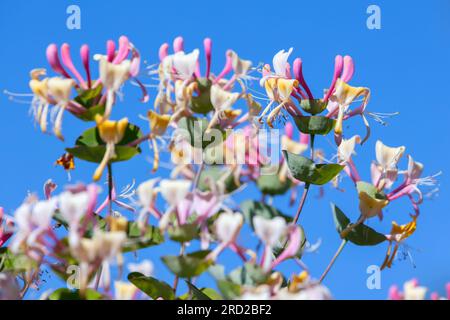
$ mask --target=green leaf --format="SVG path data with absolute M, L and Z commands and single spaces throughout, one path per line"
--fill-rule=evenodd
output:
M 100 300 L 104 297 L 103 296 L 102 294 L 92 289 L 87 289 L 83 298 L 81 295 L 79 290 L 71 290 L 67 288 L 60 288 L 51 293 L 48 298 L 50 300 Z
M 106 151 L 106 147 L 104 146 L 86 147 L 88 146 L 80 146 L 72 148 L 66 148 L 66 151 L 78 158 L 89 162 L 100 163 L 102 160 Z M 136 147 L 120 146 L 116 146 L 115 151 L 116 157 L 110 160 L 111 163 L 115 162 L 119 162 L 126 161 L 141 153 L 141 149 Z
M 183 133 L 193 147 L 198 148 L 206 149 L 208 147 L 213 147 L 223 142 L 223 136 L 224 132 L 221 131 L 220 139 L 213 134 L 219 130 L 218 126 L 213 128 L 217 130 L 215 130 L 210 133 L 206 133 L 206 130 L 209 124 L 209 120 L 207 118 L 183 117 L 178 122 L 178 128 L 184 131 Z
M 257 183 L 258 188 L 263 194 L 267 194 L 272 196 L 285 194 L 291 186 L 291 182 L 288 178 L 284 183 L 280 179 L 278 173 L 275 174 L 267 175 L 262 175 L 258 178 Z
M 225 189 L 226 193 L 230 193 L 234 191 L 239 187 L 236 183 L 233 174 L 228 174 L 227 170 L 222 168 L 219 166 L 211 166 L 207 169 L 202 171 L 201 176 L 200 174 L 199 180 L 198 189 L 202 191 L 211 191 L 209 183 L 207 182 L 208 180 L 213 181 L 218 181 L 225 175 L 229 175 L 225 179 L 224 183 L 225 185 Z
M 165 282 L 159 280 L 152 277 L 147 277 L 142 274 L 137 272 L 133 272 L 128 275 L 128 280 L 139 289 L 150 297 L 155 300 L 161 297 L 165 300 L 175 300 L 175 293 L 171 286 Z
M 83 134 L 76 140 L 75 147 L 71 148 L 66 148 L 66 151 L 72 154 L 76 157 L 83 160 L 91 162 L 98 163 L 102 160 L 106 150 L 106 144 L 100 137 L 97 127 L 92 127 L 83 132 Z M 130 147 L 128 144 L 142 137 L 142 133 L 139 127 L 129 123 L 125 131 L 123 139 L 115 146 L 116 157 L 110 161 L 113 162 L 127 161 L 141 152 L 141 150 L 138 146 Z
M 385 235 L 378 232 L 364 224 L 360 224 L 351 230 L 345 238 L 349 241 L 357 245 L 362 246 L 373 246 L 383 242 L 387 240 Z M 350 225 L 350 220 L 335 204 L 331 204 L 332 211 L 335 224 L 337 230 L 339 234 Z
M 141 231 L 136 222 L 129 222 L 128 225 L 128 233 L 127 231 L 128 238 L 123 248 L 123 252 L 135 251 L 140 249 L 145 248 L 152 246 L 158 245 L 164 242 L 164 237 L 160 229 L 154 226 L 146 226 L 144 232 Z
M 95 121 L 95 117 L 97 114 L 102 115 L 104 114 L 105 110 L 105 105 L 103 104 L 100 105 L 100 104 L 91 107 L 84 112 L 85 113 L 78 114 L 74 114 L 76 117 L 84 121 Z
M 198 90 L 198 95 L 191 98 L 191 110 L 196 113 L 204 114 L 208 113 L 214 109 L 210 99 L 210 91 L 212 83 L 209 79 L 202 78 L 197 80 Z
M 287 216 L 277 209 L 261 202 L 250 200 L 248 200 L 241 203 L 241 209 L 244 216 L 246 222 L 254 229 L 253 222 L 253 218 L 256 216 L 260 216 L 269 219 L 276 217 L 280 217 L 284 218 L 288 222 L 292 222 L 292 217 Z
M 100 85 L 95 88 L 86 90 L 80 90 L 80 94 L 74 98 L 75 101 L 87 109 L 84 113 L 80 114 L 73 114 L 78 118 L 85 121 L 94 121 L 97 114 L 103 115 L 105 110 L 105 104 L 99 104 L 101 96 L 102 89 L 102 85 Z
M 169 227 L 168 232 L 170 239 L 174 240 L 175 241 L 183 243 L 184 242 L 188 242 L 192 240 L 198 236 L 198 228 L 197 224 L 184 224 L 184 225 L 173 227 Z
M 370 197 L 377 200 L 387 200 L 387 197 L 383 191 L 379 191 L 375 186 L 369 183 L 363 181 L 359 181 L 358 183 L 357 181 L 357 189 L 358 193 L 362 193 L 363 192 L 367 194 Z
M 78 96 L 74 98 L 74 100 L 86 108 L 91 108 L 92 106 L 97 104 L 101 94 L 103 87 L 102 85 L 98 85 L 96 88 L 85 90 L 79 90 L 79 94 Z
M 198 288 L 190 282 L 189 281 L 185 281 L 189 288 L 192 294 L 192 300 L 222 300 L 222 298 L 214 289 L 210 288 L 202 288 L 200 289 Z M 189 297 L 188 293 L 187 295 L 187 299 Z
M 252 286 L 256 286 L 267 282 L 269 275 L 263 271 L 260 267 L 254 264 L 250 263 L 245 263 L 244 266 L 239 267 L 234 270 L 228 275 L 228 279 L 232 282 L 239 285 Z
M 199 251 L 182 256 L 163 256 L 161 259 L 172 272 L 182 278 L 190 278 L 198 276 L 208 269 L 208 268 L 213 262 L 204 258 L 211 252 L 208 250 L 205 251 Z
M 293 176 L 298 180 L 308 183 L 316 185 L 322 185 L 327 183 L 337 176 L 344 167 L 344 166 L 337 164 L 316 164 L 311 160 L 303 156 L 290 153 L 285 150 L 283 150 L 284 157 L 286 158 L 289 168 Z
M 300 116 L 298 117 L 294 117 L 294 120 L 298 128 L 302 133 L 316 135 L 326 135 L 333 129 L 335 124 L 335 120 L 322 116 Z
M 319 114 L 320 113 L 327 108 L 327 103 L 324 103 L 322 99 L 306 99 L 302 100 L 301 101 L 300 105 L 303 110 L 313 115 Z
M 13 254 L 8 248 L 4 247 L 0 249 L 0 271 L 6 271 L 14 273 L 20 273 L 29 271 L 37 267 L 37 263 L 26 255 L 21 253 Z
M 241 296 L 241 286 L 230 281 L 224 280 L 219 280 L 218 282 L 217 280 L 217 285 L 220 291 L 224 297 L 225 299 L 230 300 L 237 298 Z

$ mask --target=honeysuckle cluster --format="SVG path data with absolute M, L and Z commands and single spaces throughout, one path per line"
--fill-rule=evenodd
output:
M 46 69 L 32 69 L 30 83 L 33 115 L 42 132 L 47 132 L 49 113 L 55 136 L 62 140 L 62 117 L 66 109 L 78 119 L 94 125 L 82 132 L 72 146 L 67 146 L 55 163 L 77 173 L 76 161 L 88 161 L 97 165 L 90 182 L 68 185 L 60 191 L 52 179 L 44 183 L 43 196 L 31 192 L 9 217 L 0 207 L 0 298 L 24 298 L 31 288 L 40 287 L 45 280 L 42 270 L 49 269 L 67 284 L 67 288 L 47 291 L 41 297 L 47 299 L 79 298 L 92 299 L 331 299 L 332 295 L 322 283 L 345 245 L 373 246 L 387 241 L 388 250 L 380 269 L 393 266 L 400 247 L 416 230 L 420 206 L 426 197 L 423 189 L 437 185 L 437 175 L 423 177 L 424 166 L 409 155 L 407 169 L 399 170 L 406 147 L 390 147 L 377 140 L 375 146 L 375 159 L 370 165 L 370 182 L 365 182 L 359 172 L 355 154 L 368 141 L 370 132 L 367 115 L 377 115 L 367 111 L 371 89 L 350 85 L 356 66 L 351 56 L 337 55 L 330 84 L 319 96 L 313 94 L 304 77 L 302 60 L 298 58 L 290 65 L 289 58 L 293 49 L 278 51 L 271 64 L 255 65 L 230 49 L 225 52 L 225 64 L 218 67 L 213 64 L 212 39 L 204 38 L 203 49 L 186 50 L 182 36 L 160 46 L 158 62 L 142 70 L 140 53 L 127 37 L 121 36 L 118 43 L 108 40 L 105 54 L 91 54 L 87 44 L 79 49 L 85 77 L 74 66 L 68 44 L 48 46 L 46 54 L 51 68 L 57 75 L 48 77 Z M 301 219 L 310 189 L 316 188 L 322 202 L 329 184 L 341 190 L 347 176 L 357 192 L 349 192 L 350 203 L 357 203 L 350 218 L 335 204 L 331 204 L 335 225 L 342 242 L 335 256 L 321 276 L 305 266 L 302 258 L 316 248 L 309 240 Z M 129 81 L 143 90 L 142 106 L 147 107 L 142 128 L 132 122 L 136 113 L 130 107 L 128 116 L 117 120 L 114 115 L 123 95 L 122 88 Z M 124 162 L 142 153 L 143 143 L 148 143 L 152 157 L 147 176 L 130 177 L 123 190 L 112 172 L 126 168 Z M 385 215 L 393 221 L 391 230 L 379 233 L 364 223 L 377 215 L 382 220 L 384 209 L 400 198 L 409 198 L 412 207 L 402 209 L 404 214 Z M 362 139 L 360 135 L 347 136 L 343 129 L 351 126 L 354 116 L 361 116 L 367 131 Z M 160 259 L 173 275 L 172 279 L 159 279 L 149 258 Z M 274 198 L 289 193 L 289 206 L 297 206 L 295 213 L 285 214 L 275 204 Z M 391 297 L 409 297 L 420 293 L 417 285 L 410 285 L 402 292 L 391 290 Z M 315 142 L 330 135 L 334 136 L 335 145 L 331 150 L 317 148 Z M 215 289 L 198 287 L 205 273 L 211 274 L 216 283 Z M 242 263 L 232 271 L 226 268 L 229 253 Z M 179 244 L 179 251 L 169 253 L 165 243 L 170 241 Z M 161 258 L 149 253 L 148 247 L 160 247 Z M 91 72 L 91 58 L 98 63 L 98 76 Z M 185 279 L 187 292 L 180 293 L 180 279 Z M 235 195 L 245 193 L 245 201 L 237 204 Z M 284 269 L 290 265 L 297 269 L 293 274 L 285 274 Z M 264 88 L 266 94 L 258 93 L 258 84 Z M 156 91 L 147 93 L 147 87 L 155 87 Z
M 426 300 L 429 289 L 426 287 L 419 285 L 419 281 L 416 279 L 412 279 L 404 283 L 402 292 L 397 285 L 390 286 L 388 297 L 389 300 Z M 437 292 L 431 292 L 428 299 L 435 300 L 450 300 L 450 283 L 447 283 L 445 287 L 446 294 L 442 296 Z

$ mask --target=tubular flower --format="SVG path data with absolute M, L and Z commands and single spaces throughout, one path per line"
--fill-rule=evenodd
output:
M 243 253 L 243 249 L 236 244 L 236 240 L 239 233 L 242 227 L 243 223 L 243 217 L 241 213 L 237 212 L 234 213 L 230 212 L 223 212 L 218 218 L 215 222 L 214 226 L 215 234 L 220 243 L 207 257 L 208 261 L 209 260 L 215 261 L 221 252 L 228 247 L 240 255 L 245 260 Z
M 336 82 L 335 92 L 333 94 L 330 99 L 335 101 L 337 104 L 337 108 L 329 112 L 333 115 L 333 112 L 337 112 L 337 116 L 335 128 L 335 133 L 337 137 L 337 140 L 339 143 L 342 138 L 343 123 L 344 117 L 351 117 L 355 115 L 360 115 L 362 118 L 367 130 L 366 136 L 364 138 L 360 143 L 364 143 L 368 138 L 370 134 L 370 128 L 367 120 L 364 113 L 370 98 L 370 89 L 363 87 L 353 87 L 349 85 L 341 79 L 339 78 Z M 347 112 L 351 104 L 357 100 L 358 98 L 362 98 L 362 102 L 360 106 L 356 109 L 347 114 Z
M 345 165 L 345 171 L 355 184 L 356 183 L 361 180 L 355 165 L 352 158 L 353 154 L 355 153 L 354 150 L 357 144 L 361 143 L 361 139 L 357 134 L 348 140 L 343 138 L 341 143 L 338 147 L 338 152 L 337 156 L 339 164 Z
M 397 253 L 399 247 L 403 241 L 409 237 L 415 232 L 417 223 L 417 216 L 412 216 L 412 221 L 408 223 L 403 225 L 398 225 L 394 220 L 392 223 L 392 228 L 389 235 L 387 235 L 388 241 L 389 239 L 389 244 L 387 252 L 385 259 L 380 268 L 382 271 L 386 267 L 391 268 L 394 259 Z M 392 244 L 395 244 L 393 251 L 392 248 Z
M 124 118 L 118 121 L 112 121 L 108 120 L 104 121 L 102 116 L 98 115 L 96 117 L 97 126 L 99 133 L 100 137 L 106 144 L 106 150 L 103 158 L 95 172 L 93 176 L 93 181 L 98 181 L 100 178 L 105 168 L 109 161 L 115 157 L 115 145 L 123 139 L 126 129 L 128 125 L 128 119 Z
M 389 189 L 394 184 L 397 179 L 398 173 L 398 169 L 397 165 L 404 153 L 406 148 L 404 146 L 396 147 L 388 147 L 378 140 L 376 143 L 376 155 L 377 163 L 373 166 L 372 178 L 374 183 L 378 188 L 382 189 L 384 188 Z
M 400 186 L 387 195 L 387 198 L 392 201 L 407 195 L 410 200 L 417 215 L 420 213 L 418 207 L 423 201 L 423 196 L 422 192 L 418 186 L 433 186 L 437 184 L 436 177 L 440 175 L 440 173 L 430 176 L 425 177 L 421 177 L 423 172 L 424 167 L 422 163 L 414 161 L 412 157 L 408 155 L 408 167 L 407 171 L 401 173 L 405 175 L 404 181 Z M 415 193 L 417 195 L 417 199 L 413 198 Z
M 151 132 L 149 136 L 152 143 L 154 155 L 153 167 L 152 171 L 154 172 L 158 169 L 159 165 L 159 149 L 157 143 L 157 138 L 163 136 L 166 131 L 168 127 L 171 120 L 171 116 L 167 114 L 161 115 L 153 111 L 149 110 L 147 116 L 149 120 Z

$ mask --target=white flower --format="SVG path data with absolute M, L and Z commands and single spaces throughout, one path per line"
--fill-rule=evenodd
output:
M 115 299 L 118 300 L 132 300 L 137 291 L 137 287 L 132 284 L 128 282 L 120 281 L 116 281 L 114 282 L 115 292 Z
M 234 104 L 239 97 L 239 93 L 232 93 L 228 91 L 224 90 L 219 86 L 218 85 L 214 85 L 212 86 L 211 87 L 211 102 L 214 107 L 217 111 L 220 111 L 228 109 Z
M 123 84 L 129 77 L 131 64 L 130 60 L 125 60 L 118 64 L 115 64 L 108 61 L 106 56 L 100 55 L 95 55 L 94 59 L 99 61 L 99 69 L 100 79 L 105 87 L 114 92 L 118 91 Z
M 139 263 L 128 263 L 127 267 L 130 273 L 133 272 L 137 272 L 142 274 L 147 277 L 150 277 L 153 273 L 154 267 L 153 263 L 149 260 L 144 260 Z
M 187 195 L 191 187 L 191 181 L 187 180 L 173 180 L 165 179 L 160 182 L 160 191 L 163 198 L 167 201 L 169 205 L 174 206 L 178 205 Z
M 137 195 L 140 206 L 144 209 L 148 209 L 149 207 L 153 202 L 154 198 L 156 194 L 155 186 L 159 179 L 155 178 L 156 179 L 151 179 L 140 184 L 136 190 Z
M 385 145 L 379 140 L 376 143 L 376 158 L 379 165 L 385 170 L 390 169 L 396 169 L 397 165 L 403 154 L 406 148 L 404 146 L 396 147 L 389 147 Z
M 173 55 L 172 60 L 173 66 L 178 73 L 179 76 L 184 80 L 188 79 L 191 77 L 195 70 L 199 55 L 199 51 L 200 50 L 196 49 L 189 54 L 185 54 L 182 50 Z
M 340 162 L 348 162 L 351 158 L 354 153 L 355 146 L 356 144 L 361 142 L 361 140 L 360 136 L 356 135 L 351 138 L 347 140 L 348 139 L 342 139 L 342 141 L 338 148 L 338 158 Z
M 242 226 L 243 222 L 243 216 L 238 212 L 234 213 L 228 212 L 220 214 L 215 223 L 215 232 L 219 240 L 223 243 L 229 243 L 234 242 Z
M 249 70 L 252 64 L 251 60 L 246 60 L 240 59 L 236 52 L 230 50 L 229 49 L 228 54 L 231 58 L 233 70 L 237 77 L 245 77 Z
M 276 217 L 271 219 L 269 219 L 259 216 L 255 216 L 253 219 L 253 223 L 256 235 L 269 247 L 272 248 L 276 246 L 281 236 L 285 234 L 286 228 L 286 220 L 280 217 Z
M 407 300 L 424 300 L 426 295 L 427 289 L 426 287 L 420 286 L 418 284 L 416 280 L 412 280 L 407 282 L 404 284 L 404 299 Z
M 284 77 L 287 77 L 286 72 L 289 57 L 293 50 L 292 46 L 286 53 L 284 49 L 279 51 L 273 58 L 273 67 L 276 75 Z
M 60 194 L 58 198 L 59 202 L 59 208 L 61 215 L 66 222 L 67 220 L 69 231 L 69 242 L 70 246 L 77 246 L 79 241 L 78 227 L 80 222 L 83 217 L 87 212 L 89 201 L 89 196 L 87 192 L 72 193 L 67 191 Z
M 59 77 L 53 77 L 48 80 L 47 84 L 49 92 L 57 102 L 63 104 L 63 105 L 67 104 L 70 100 L 71 91 L 72 89 L 75 85 L 75 81 L 72 79 L 66 79 Z

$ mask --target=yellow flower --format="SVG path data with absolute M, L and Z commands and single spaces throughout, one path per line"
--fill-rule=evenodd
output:
M 412 216 L 412 221 L 408 223 L 403 225 L 399 225 L 394 221 L 392 222 L 392 226 L 390 234 L 387 237 L 390 241 L 385 259 L 380 269 L 382 270 L 386 267 L 391 268 L 392 264 L 398 250 L 399 246 L 403 241 L 409 237 L 415 232 L 417 223 L 417 215 Z M 392 251 L 392 245 L 394 241 L 395 243 L 394 249 Z
M 156 136 L 160 136 L 164 134 L 170 122 L 171 118 L 171 116 L 166 114 L 165 115 L 161 115 L 157 113 L 150 110 L 147 115 L 150 122 L 151 133 Z
M 97 114 L 95 118 L 100 137 L 106 144 L 106 150 L 103 158 L 101 162 L 95 172 L 93 178 L 94 181 L 98 181 L 103 173 L 104 169 L 111 159 L 115 158 L 115 145 L 121 141 L 124 137 L 125 131 L 128 125 L 128 119 L 124 118 L 118 121 L 103 120 L 103 116 Z
M 96 121 L 100 136 L 102 140 L 106 143 L 111 143 L 116 144 L 122 140 L 126 129 L 128 125 L 128 119 L 124 118 L 118 121 L 111 121 L 109 120 L 103 121 L 103 117 L 100 115 L 96 115 L 95 119 Z
M 381 216 L 381 211 L 384 207 L 388 205 L 389 201 L 386 199 L 378 199 L 374 197 L 370 196 L 370 195 L 363 191 L 359 192 L 359 208 L 361 212 L 362 215 L 366 218 L 370 218 L 376 216 L 376 215 Z
M 370 89 L 363 87 L 353 87 L 349 85 L 345 82 L 340 79 L 338 79 L 336 83 L 336 90 L 334 96 L 339 105 L 339 110 L 337 119 L 335 129 L 336 134 L 342 134 L 343 120 L 345 114 L 350 104 L 356 100 L 357 98 L 362 97 L 363 100 L 360 113 L 364 117 L 363 113 L 369 101 L 370 95 Z M 364 142 L 368 137 L 367 135 L 363 141 Z M 366 126 L 368 130 L 367 124 L 365 119 Z

